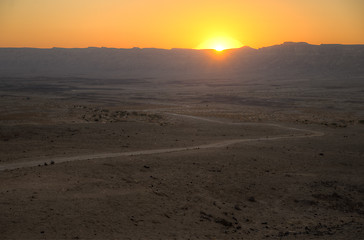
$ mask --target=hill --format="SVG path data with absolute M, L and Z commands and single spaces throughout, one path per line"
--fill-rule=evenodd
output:
M 218 53 L 212 50 L 173 49 L 169 50 L 163 49 L 141 49 L 137 48 L 129 49 L 96 48 L 70 49 L 58 48 L 46 49 L 24 48 L 0 48 L 0 77 L 32 77 L 36 76 L 57 77 L 117 78 L 130 77 L 177 77 L 190 78 L 220 74 L 220 75 L 239 76 L 247 74 L 268 74 L 273 76 L 292 75 L 306 76 L 317 75 L 360 75 L 364 73 L 364 45 L 312 45 L 305 43 L 288 43 L 259 49 L 254 49 L 249 47 L 227 50 L 222 53 Z

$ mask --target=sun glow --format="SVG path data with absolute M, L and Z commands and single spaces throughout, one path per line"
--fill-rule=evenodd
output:
M 222 51 L 226 49 L 226 48 L 221 45 L 217 45 L 217 46 L 213 48 L 217 51 Z
M 195 49 L 213 49 L 217 51 L 222 51 L 228 49 L 235 48 L 239 48 L 243 46 L 243 44 L 239 41 L 235 39 L 228 37 L 216 37 L 209 39 L 201 44 Z

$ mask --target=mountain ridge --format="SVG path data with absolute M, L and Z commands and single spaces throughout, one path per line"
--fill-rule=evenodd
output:
M 282 44 L 256 49 L 246 46 L 235 49 L 228 49 L 220 53 L 214 50 L 180 49 L 136 48 L 124 49 L 91 47 L 87 48 L 51 48 L 47 49 L 31 48 L 0 48 L 0 77 L 29 77 L 38 76 L 61 77 L 84 77 L 107 78 L 134 77 L 207 77 L 211 75 L 233 76 L 240 76 L 248 74 L 263 74 L 276 76 L 285 75 L 299 75 L 305 76 L 321 74 L 326 75 L 334 74 L 351 75 L 364 75 L 364 45 L 354 45 L 328 44 L 314 45 L 302 42 L 286 42 Z

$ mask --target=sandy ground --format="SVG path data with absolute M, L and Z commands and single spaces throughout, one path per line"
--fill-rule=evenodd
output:
M 201 86 L 172 87 L 162 98 L 158 90 L 148 91 L 140 86 L 121 86 L 123 94 L 112 94 L 104 91 L 84 90 L 83 94 L 75 96 L 72 91 L 49 91 L 40 95 L 38 90 L 13 88 L 1 93 L 0 136 L 0 229 L 0 239 L 359 239 L 364 238 L 364 153 L 361 96 L 347 90 L 342 90 L 340 101 L 332 108 L 330 99 L 336 99 L 340 92 L 322 91 L 326 96 L 312 90 L 305 96 L 291 88 L 281 94 L 255 85 L 250 87 L 250 98 L 238 98 L 240 89 L 225 86 Z M 294 100 L 287 101 L 287 94 Z

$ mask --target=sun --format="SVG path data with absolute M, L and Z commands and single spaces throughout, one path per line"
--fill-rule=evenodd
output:
M 213 49 L 220 52 L 221 51 L 228 49 L 234 48 L 238 48 L 243 47 L 243 44 L 239 41 L 230 37 L 222 36 L 224 37 L 217 37 L 211 38 L 200 44 L 196 49 Z
M 213 48 L 214 49 L 217 51 L 222 51 L 226 49 L 225 47 L 221 45 L 218 45 Z

